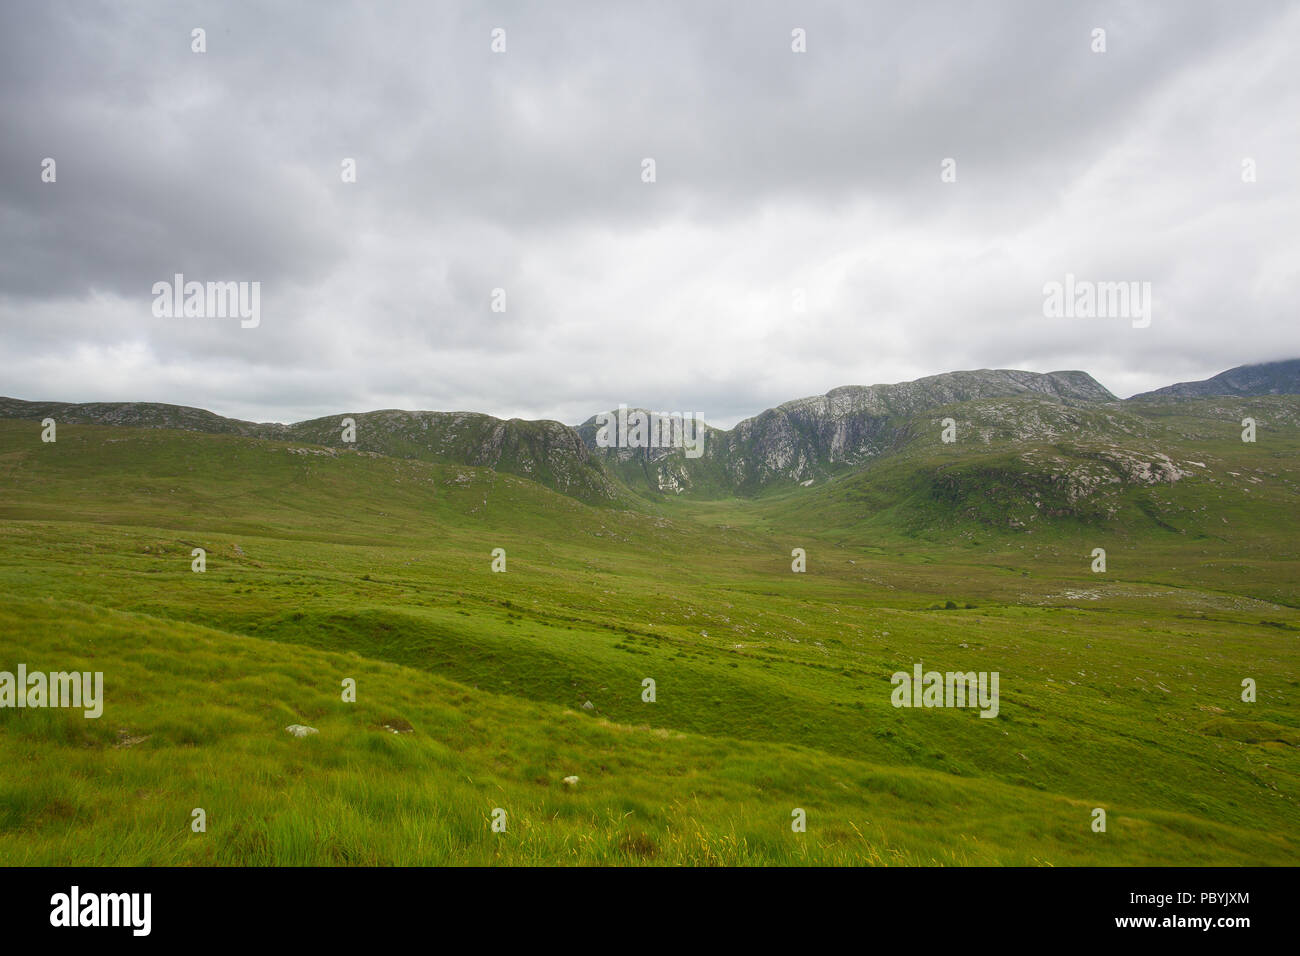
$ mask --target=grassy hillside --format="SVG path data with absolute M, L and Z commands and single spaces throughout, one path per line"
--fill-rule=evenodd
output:
M 908 440 L 893 454 L 856 473 L 799 492 L 768 497 L 745 511 L 750 526 L 796 534 L 807 527 L 846 547 L 889 547 L 901 555 L 939 547 L 943 563 L 1014 564 L 1029 557 L 1028 574 L 1064 576 L 1089 565 L 1092 548 L 1108 550 L 1108 582 L 1119 575 L 1246 596 L 1300 608 L 1300 545 L 1296 537 L 1295 502 L 1300 499 L 1300 397 L 1267 396 L 1249 399 L 1204 399 L 1182 402 L 1177 409 L 1158 403 L 1080 409 L 1029 400 L 981 402 L 943 408 L 908 423 Z M 1240 421 L 1249 416 L 1258 422 L 1255 443 L 1242 442 Z M 956 442 L 945 444 L 940 439 L 942 418 L 957 420 Z
M 98 722 L 62 711 L 0 709 L 0 862 L 15 863 L 417 863 L 446 862 L 1283 864 L 1296 858 L 1300 664 L 1294 546 L 1285 507 L 1300 430 L 1280 410 L 1254 447 L 1205 412 L 1171 422 L 1130 413 L 1142 443 L 1158 432 L 1206 467 L 1173 483 L 1114 487 L 1116 501 L 1010 525 L 987 503 L 997 486 L 1010 504 L 1047 466 L 1013 465 L 998 437 L 941 447 L 920 430 L 898 456 L 850 477 L 782 496 L 713 502 L 667 501 L 593 507 L 511 474 L 232 435 L 67 424 L 45 445 L 34 422 L 0 421 L 0 668 L 103 669 L 108 702 Z M 1000 672 L 1001 713 L 991 721 L 968 709 L 894 709 L 889 676 L 920 661 L 929 669 Z M 1109 549 L 1106 575 L 1088 570 L 1093 545 Z M 320 735 L 296 740 L 282 729 L 294 721 L 320 728 Z M 1091 466 L 1093 450 L 1040 448 Z M 189 832 L 192 808 L 208 810 L 208 833 Z M 1108 809 L 1108 832 L 1090 831 L 1092 807 Z M 808 810 L 808 833 L 790 832 L 793 808 Z M 807 549 L 808 573 L 791 573 L 793 547 Z M 1242 678 L 1258 680 L 1258 702 L 1240 701 Z M 207 549 L 207 572 L 190 571 L 193 547 Z M 357 679 L 358 702 L 341 701 L 343 678 Z M 492 549 L 506 549 L 508 572 L 491 572 Z M 506 833 L 489 828 L 493 808 L 507 810 Z M 640 698 L 645 677 L 658 685 L 654 704 Z

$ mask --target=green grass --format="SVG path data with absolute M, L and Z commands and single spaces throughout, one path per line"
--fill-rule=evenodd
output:
M 0 421 L 0 668 L 103 670 L 107 699 L 101 720 L 55 710 L 0 710 L 0 862 L 8 864 L 404 864 L 457 863 L 1238 865 L 1295 861 L 1300 607 L 1293 509 L 1300 438 L 1292 400 L 1271 398 L 1279 425 L 1244 446 L 1210 402 L 1123 419 L 1124 447 L 1173 451 L 1208 467 L 1169 486 L 1116 485 L 1099 499 L 1062 496 L 1046 456 L 1088 463 L 1098 448 L 1087 436 L 1030 447 L 1010 436 L 940 447 L 922 435 L 874 466 L 814 488 L 716 502 L 639 498 L 597 508 L 512 475 L 456 465 L 355 454 L 295 454 L 301 444 L 176 431 L 61 425 L 57 444 L 41 444 L 35 423 Z M 927 669 L 1000 672 L 1001 715 L 986 721 L 970 710 L 895 710 L 889 676 L 919 660 Z M 1107 548 L 1107 574 L 1089 571 L 1091 548 Z M 790 573 L 791 548 L 807 549 L 808 573 Z M 207 549 L 207 573 L 190 572 L 191 548 Z M 207 833 L 189 831 L 192 808 L 208 811 Z M 1092 808 L 1107 808 L 1108 832 L 1091 832 Z M 790 832 L 793 808 L 808 810 L 808 832 Z M 495 547 L 507 549 L 508 573 L 489 571 Z M 295 721 L 321 730 L 297 740 L 282 729 Z M 1258 681 L 1258 702 L 1240 701 L 1244 677 Z M 358 702 L 341 701 L 343 678 L 357 679 Z M 642 678 L 656 680 L 657 702 L 641 701 Z M 495 807 L 507 811 L 506 833 L 489 827 Z

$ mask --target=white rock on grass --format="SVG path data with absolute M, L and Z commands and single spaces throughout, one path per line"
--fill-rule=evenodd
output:
M 298 724 L 291 724 L 284 729 L 292 735 L 299 738 L 320 733 L 316 728 Z
M 563 783 L 569 787 L 576 787 L 579 781 L 579 777 L 575 775 L 570 775 L 563 778 Z
M 594 710 L 594 704 L 590 700 L 586 700 L 582 706 L 582 709 L 587 710 Z

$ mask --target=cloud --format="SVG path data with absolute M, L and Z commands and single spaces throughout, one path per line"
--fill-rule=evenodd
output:
M 0 8 L 0 244 L 0 393 L 53 400 L 163 400 L 259 420 L 289 420 L 372 406 L 465 409 L 576 422 L 617 403 L 699 411 L 722 426 L 779 402 L 830 389 L 974 367 L 1085 368 L 1120 395 L 1211 374 L 1238 363 L 1300 355 L 1292 304 L 1300 255 L 1297 236 L 1300 80 L 1288 61 L 1300 38 L 1300 13 L 1284 4 L 1253 4 L 1247 15 L 1209 2 L 1157 7 L 1015 3 L 845 3 L 581 4 L 171 4 L 157 7 L 18 2 Z M 1042 286 L 1069 273 L 1098 280 L 1151 281 L 1157 307 L 1148 330 L 1113 320 L 1044 319 Z M 263 323 L 254 330 L 220 319 L 154 319 L 150 287 L 180 271 L 189 279 L 261 282 Z M 207 53 L 190 52 L 192 28 L 207 30 Z M 42 158 L 57 159 L 57 183 L 40 181 Z M 490 51 L 492 28 L 506 29 L 507 53 Z M 957 160 L 957 182 L 939 181 L 943 158 Z M 793 28 L 807 30 L 807 53 L 790 51 Z M 1107 52 L 1089 49 L 1094 27 L 1107 29 Z M 641 182 L 643 158 L 656 159 L 657 182 Z M 340 181 L 343 159 L 356 160 L 357 183 Z M 1242 159 L 1255 160 L 1259 181 L 1242 183 Z M 507 312 L 491 311 L 492 289 L 506 289 Z

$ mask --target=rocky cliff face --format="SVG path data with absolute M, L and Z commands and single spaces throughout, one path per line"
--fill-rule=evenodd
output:
M 1135 401 L 1168 398 L 1182 398 L 1216 396 L 1250 396 L 1284 394 L 1300 394 L 1300 358 L 1286 361 L 1238 366 L 1205 380 L 1180 383 L 1132 396 L 1128 401 Z
M 481 413 L 386 410 L 366 413 L 350 413 L 298 423 L 285 428 L 291 440 L 445 463 L 481 466 L 535 480 L 555 490 L 586 501 L 609 502 L 619 497 L 620 491 L 572 428 L 556 421 L 501 420 Z M 349 417 L 355 422 L 355 443 L 344 443 L 342 420 Z
M 928 410 L 979 399 L 1031 396 L 1067 403 L 1115 402 L 1115 397 L 1085 372 L 1069 371 L 1043 374 L 1013 370 L 980 370 L 948 373 L 899 384 L 841 387 L 823 395 L 788 402 L 741 422 L 732 430 L 707 429 L 702 457 L 691 459 L 681 448 L 598 448 L 595 442 L 596 424 L 593 418 L 577 429 L 591 451 L 605 459 L 625 483 L 671 493 L 749 494 L 777 484 L 813 484 L 835 472 L 859 466 L 901 444 L 908 436 L 908 420 Z

